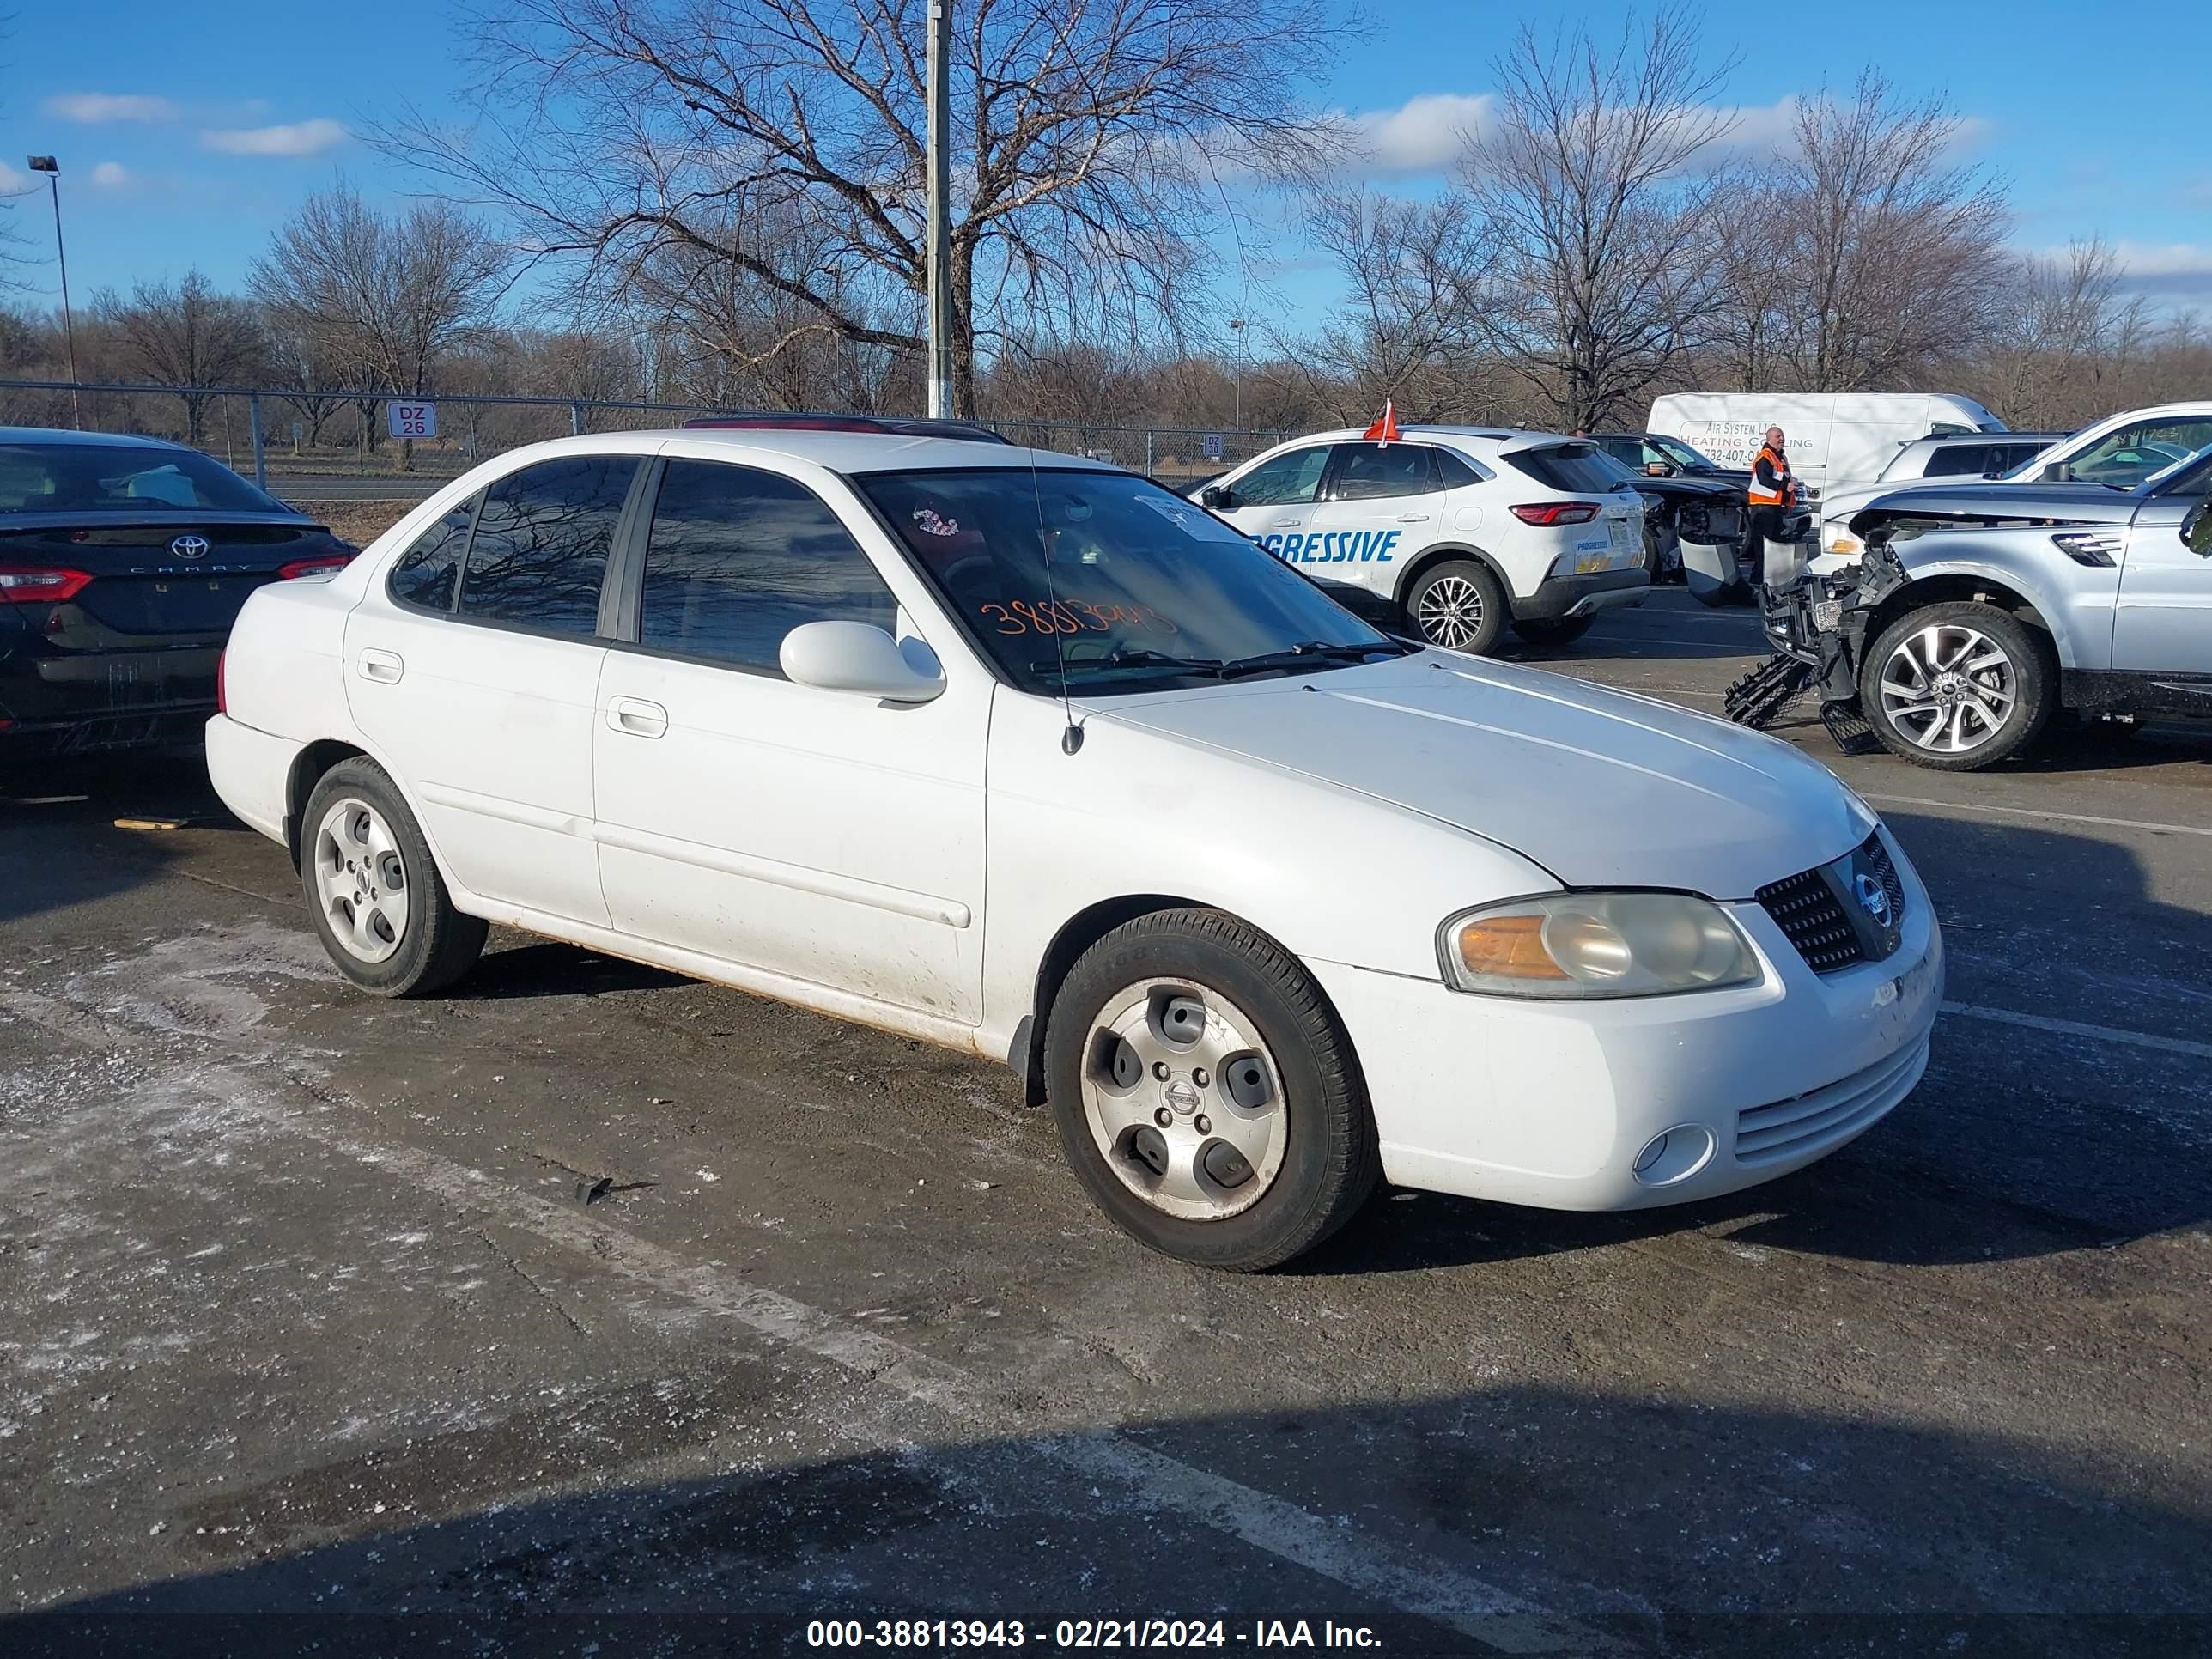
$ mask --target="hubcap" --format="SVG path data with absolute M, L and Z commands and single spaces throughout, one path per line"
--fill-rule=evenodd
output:
M 1882 667 L 1880 687 L 1882 708 L 1894 728 L 1917 746 L 1933 753 L 1958 754 L 1974 750 L 1996 737 L 2016 708 L 2019 693 L 2017 670 L 2004 649 L 1979 630 L 1960 623 L 1942 623 L 1923 629 L 1900 640 Z
M 1096 1146 L 1118 1179 L 1133 1194 L 1167 1215 L 1187 1220 L 1218 1221 L 1248 1209 L 1267 1193 L 1281 1170 L 1289 1124 L 1279 1071 L 1250 1018 L 1225 998 L 1191 981 L 1150 980 L 1127 986 L 1105 1002 L 1086 1039 L 1082 1087 L 1085 1116 Z
M 404 939 L 410 912 L 406 869 L 394 835 L 377 810 L 357 798 L 344 798 L 333 805 L 318 826 L 312 848 L 318 896 L 333 935 L 351 956 L 365 963 L 380 963 L 392 956 Z
M 1473 580 L 1449 574 L 1432 581 L 1421 593 L 1415 608 L 1415 620 L 1431 643 L 1449 648 L 1465 648 L 1479 636 L 1484 620 L 1485 607 L 1482 592 Z

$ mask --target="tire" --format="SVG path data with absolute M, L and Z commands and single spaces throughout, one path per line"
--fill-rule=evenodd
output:
M 333 963 L 353 985 L 373 994 L 396 998 L 434 995 L 461 977 L 475 964 L 486 939 L 488 923 L 456 910 L 412 811 L 386 772 L 372 761 L 355 757 L 325 772 L 311 793 L 301 825 L 301 864 L 304 891 L 315 928 Z
M 1418 634 L 1432 645 L 1481 656 L 1492 651 L 1510 617 L 1510 607 L 1501 584 L 1487 567 L 1474 560 L 1452 559 L 1431 566 L 1417 577 L 1407 592 L 1406 609 Z
M 1376 1133 L 1351 1041 L 1312 979 L 1279 945 L 1225 913 L 1196 908 L 1154 913 L 1116 928 L 1084 952 L 1059 989 L 1048 1019 L 1045 1060 L 1048 1097 L 1065 1154 L 1085 1189 L 1114 1222 L 1145 1245 L 1187 1263 L 1231 1272 L 1261 1272 L 1291 1260 L 1335 1231 L 1363 1206 L 1380 1178 Z
M 1572 644 L 1584 635 L 1595 623 L 1595 616 L 1543 620 L 1515 621 L 1511 625 L 1514 633 L 1527 643 L 1547 648 L 1563 648 Z
M 2008 612 L 1979 601 L 1949 601 L 1912 611 L 1885 628 L 1862 666 L 1859 686 L 1862 711 L 1883 745 L 1900 757 L 1936 770 L 1972 771 L 1997 763 L 2017 753 L 2042 731 L 2056 707 L 2057 668 L 2048 642 Z

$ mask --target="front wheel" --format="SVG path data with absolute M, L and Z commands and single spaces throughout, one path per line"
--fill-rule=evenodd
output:
M 1491 652 L 1509 617 L 1509 608 L 1502 586 L 1488 568 L 1475 561 L 1455 559 L 1443 562 L 1421 573 L 1407 593 L 1407 609 L 1419 633 L 1433 646 L 1480 655 Z
M 1595 619 L 1593 616 L 1543 620 L 1517 620 L 1511 624 L 1514 633 L 1527 643 L 1546 648 L 1563 648 L 1577 641 L 1589 631 Z
M 1936 769 L 1968 772 L 1996 763 L 2018 752 L 2042 730 L 2053 710 L 2057 673 L 2047 644 L 2009 613 L 1980 601 L 1953 601 L 1911 611 L 1883 630 L 1863 664 L 1859 687 L 1862 710 L 1883 746 L 1910 762 Z
M 316 930 L 333 963 L 355 986 L 374 994 L 392 997 L 432 995 L 466 973 L 479 956 L 488 932 L 486 922 L 456 910 L 414 816 L 390 777 L 370 760 L 356 757 L 325 773 L 311 793 L 304 816 L 301 864 L 305 891 Z
M 1090 1195 L 1116 1224 L 1146 1245 L 1189 1263 L 1230 1271 L 1260 1271 L 1296 1257 L 1342 1225 L 1368 1198 L 1380 1174 L 1376 1132 L 1349 1038 L 1304 968 L 1270 939 L 1232 917 L 1210 909 L 1182 909 L 1144 916 L 1109 933 L 1079 959 L 1053 1002 L 1046 1038 L 1048 1091 L 1065 1155 Z

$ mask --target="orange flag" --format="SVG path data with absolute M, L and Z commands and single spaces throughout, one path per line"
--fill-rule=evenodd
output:
M 1380 417 L 1365 430 L 1363 438 L 1383 444 L 1400 440 L 1401 433 L 1395 414 L 1393 400 L 1386 397 L 1385 407 Z

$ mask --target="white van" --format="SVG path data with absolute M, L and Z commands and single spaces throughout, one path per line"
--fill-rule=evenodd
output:
M 1680 439 L 1724 466 L 1749 468 L 1770 426 L 1784 428 L 1792 471 L 1804 487 L 1808 504 L 1816 506 L 1824 489 L 1872 481 L 1904 442 L 1927 436 L 2007 430 L 2004 423 L 1972 399 L 1953 394 L 1899 393 L 1714 393 L 1668 394 L 1654 400 L 1648 424 L 1650 432 Z

